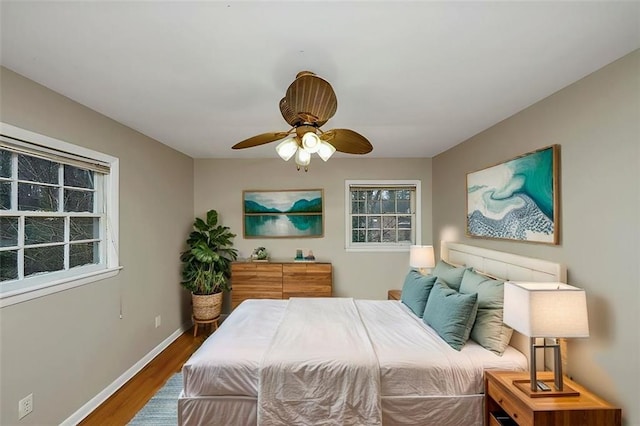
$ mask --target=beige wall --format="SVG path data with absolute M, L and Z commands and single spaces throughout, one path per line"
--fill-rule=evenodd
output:
M 14 73 L 2 67 L 0 77 L 1 107 L 0 121 L 117 157 L 120 161 L 120 262 L 124 269 L 116 277 L 0 309 L 0 395 L 0 425 L 18 424 L 17 401 L 31 392 L 34 397 L 34 411 L 23 419 L 20 424 L 58 424 L 66 419 L 110 384 L 190 319 L 189 299 L 179 285 L 179 254 L 193 219 L 193 160 L 165 146 Z M 161 315 L 163 325 L 155 329 L 155 315 Z M 119 319 L 121 305 L 124 318 Z
M 313 158 L 308 172 L 298 172 L 293 161 L 285 162 L 279 159 L 239 160 L 208 159 L 195 161 L 195 213 L 201 217 L 208 209 L 215 208 L 220 213 L 222 222 L 237 234 L 235 245 L 240 251 L 240 257 L 248 257 L 255 247 L 265 246 L 274 258 L 293 259 L 297 247 L 312 249 L 317 259 L 329 261 L 333 264 L 334 282 L 334 296 L 384 299 L 388 289 L 401 287 L 408 265 L 408 252 L 384 253 L 345 252 L 345 180 L 358 179 L 414 179 L 422 181 L 422 244 L 431 244 L 431 159 L 395 159 L 333 158 L 325 163 L 318 158 Z M 323 188 L 325 201 L 324 238 L 268 239 L 244 239 L 242 227 L 242 191 L 260 189 L 276 190 L 281 189 Z
M 569 341 L 568 373 L 585 386 L 622 407 L 625 425 L 640 425 L 640 408 L 637 404 L 640 388 L 640 147 L 640 51 L 631 54 L 536 104 L 433 159 L 434 202 L 433 211 L 434 239 L 458 239 L 479 246 L 562 262 L 567 265 L 569 283 L 586 289 L 591 335 L 589 339 Z M 555 246 L 465 238 L 465 177 L 467 172 L 474 171 L 551 144 L 561 145 L 560 244 Z

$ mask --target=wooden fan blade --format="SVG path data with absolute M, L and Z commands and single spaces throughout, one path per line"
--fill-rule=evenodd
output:
M 234 145 L 231 149 L 241 149 L 253 147 L 272 142 L 279 140 L 284 138 L 290 134 L 290 132 L 270 132 L 251 137 Z
M 320 139 L 329 143 L 335 147 L 337 151 L 352 154 L 367 154 L 373 150 L 371 143 L 363 136 L 353 130 L 345 129 L 334 129 L 327 131 L 320 135 Z
M 305 122 L 312 123 L 324 123 L 334 115 L 337 110 L 337 98 L 330 84 L 325 80 L 310 72 L 301 72 L 287 89 L 285 97 L 288 108 Z

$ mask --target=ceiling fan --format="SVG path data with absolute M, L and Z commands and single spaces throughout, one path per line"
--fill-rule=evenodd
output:
M 292 128 L 287 131 L 265 133 L 251 137 L 234 145 L 231 149 L 241 149 L 253 147 L 284 139 L 275 149 L 286 162 L 294 156 L 298 171 L 302 166 L 306 172 L 310 163 L 311 154 L 316 153 L 326 162 L 335 151 L 352 154 L 366 154 L 372 151 L 373 147 L 365 137 L 350 129 L 335 129 L 324 131 L 320 128 L 337 112 L 337 98 L 330 84 L 325 80 L 310 71 L 302 71 L 297 74 L 295 79 L 287 89 L 285 97 L 281 99 L 279 105 L 281 113 L 284 119 Z

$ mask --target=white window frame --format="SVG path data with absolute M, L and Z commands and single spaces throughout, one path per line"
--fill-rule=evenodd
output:
M 421 180 L 345 180 L 345 250 L 348 252 L 408 252 L 411 244 L 421 245 Z M 415 200 L 414 229 L 415 241 L 411 243 L 352 243 L 352 237 L 351 193 L 351 187 L 369 187 L 374 188 L 387 187 L 406 187 L 411 186 L 415 187 Z
M 115 276 L 122 268 L 119 264 L 119 159 L 115 157 L 14 126 L 0 121 L 0 133 L 4 136 L 40 146 L 45 150 L 49 150 L 83 158 L 108 165 L 109 173 L 102 176 L 103 186 L 103 195 L 106 202 L 105 211 L 105 220 L 101 232 L 104 232 L 104 245 L 100 255 L 102 263 L 37 275 L 14 281 L 7 281 L 0 283 L 0 308 L 34 299 Z M 2 211 L 3 215 L 11 216 L 16 214 L 14 210 Z

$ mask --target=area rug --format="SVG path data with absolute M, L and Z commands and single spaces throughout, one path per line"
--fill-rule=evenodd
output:
M 167 426 L 176 426 L 178 422 L 177 410 L 178 398 L 183 385 L 182 377 L 182 373 L 175 373 L 164 385 L 147 403 L 128 424 L 134 426 L 140 425 Z

